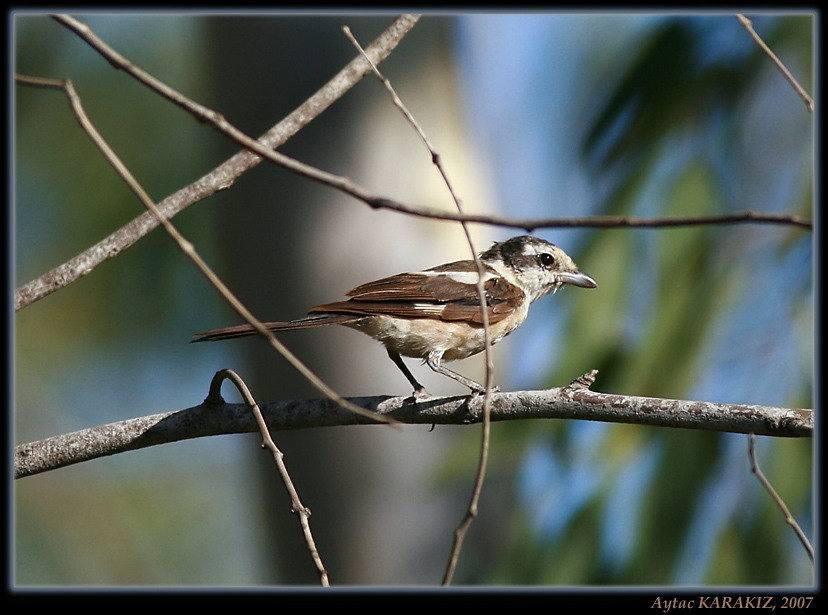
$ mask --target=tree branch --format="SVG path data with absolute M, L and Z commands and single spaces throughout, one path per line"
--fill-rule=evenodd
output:
M 813 437 L 813 410 L 614 395 L 592 391 L 578 383 L 566 387 L 537 391 L 491 393 L 491 421 L 531 419 L 574 419 L 786 437 Z M 258 427 L 246 404 L 205 403 L 186 409 L 121 421 L 21 445 L 15 448 L 14 459 L 15 478 L 20 478 L 119 453 L 182 440 L 218 435 L 258 432 Z M 414 402 L 411 397 L 352 397 L 348 401 L 362 408 L 406 424 L 472 424 L 481 422 L 483 401 L 481 396 L 439 397 Z M 270 402 L 260 406 L 268 427 L 273 431 L 338 426 L 375 424 L 370 419 L 353 413 L 326 399 Z
M 754 40 L 778 68 L 804 101 L 809 112 L 814 112 L 814 102 L 812 98 L 798 82 L 787 68 L 770 48 L 758 34 L 753 27 L 751 20 L 741 14 L 737 14 L 736 17 Z
M 309 518 L 311 514 L 310 510 L 302 503 L 284 462 L 284 455 L 276 445 L 271 436 L 260 409 L 245 382 L 234 371 L 225 369 L 216 373 L 211 383 L 210 390 L 206 403 L 215 404 L 225 404 L 220 392 L 221 384 L 226 378 L 232 382 L 245 400 L 246 404 L 250 409 L 263 438 L 262 447 L 270 451 L 291 501 L 291 512 L 297 515 L 310 554 L 319 574 L 321 586 L 329 587 L 328 574 L 320 556 L 310 528 Z
M 799 524 L 793 516 L 784 501 L 778 494 L 764 474 L 759 466 L 755 448 L 755 434 L 751 433 L 748 436 L 748 453 L 750 461 L 751 471 L 755 475 L 762 486 L 768 493 L 778 508 L 782 511 L 786 523 L 791 526 L 806 551 L 813 564 L 814 560 L 814 552 L 813 547 Z

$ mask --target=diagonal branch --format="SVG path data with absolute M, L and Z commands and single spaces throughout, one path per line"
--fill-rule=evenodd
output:
M 215 374 L 210 387 L 210 392 L 208 396 L 208 403 L 215 404 L 224 404 L 220 391 L 221 383 L 226 379 L 230 380 L 236 387 L 244 399 L 246 404 L 250 409 L 263 439 L 262 447 L 270 451 L 291 501 L 291 512 L 297 515 L 310 554 L 319 574 L 321 586 L 329 587 L 328 575 L 320 556 L 310 528 L 309 518 L 311 513 L 302 503 L 284 462 L 284 455 L 272 439 L 259 407 L 246 384 L 233 370 L 222 370 Z
M 751 20 L 740 14 L 736 14 L 736 17 L 743 26 L 758 45 L 777 67 L 799 95 L 804 100 L 809 112 L 814 112 L 814 102 L 812 98 L 798 82 L 788 69 L 758 34 L 753 27 Z
M 755 434 L 751 433 L 748 436 L 748 453 L 750 461 L 751 471 L 755 475 L 762 486 L 768 493 L 776 505 L 782 512 L 786 523 L 791 526 L 806 551 L 812 562 L 814 562 L 814 550 L 801 527 L 790 512 L 784 501 L 778 494 L 764 474 L 759 466 L 756 454 L 755 445 L 756 441 Z

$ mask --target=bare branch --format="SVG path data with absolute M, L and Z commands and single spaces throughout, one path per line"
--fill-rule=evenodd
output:
M 790 512 L 784 501 L 778 494 L 759 467 L 755 449 L 755 434 L 751 433 L 748 436 L 748 451 L 752 473 L 755 475 L 762 486 L 768 493 L 778 508 L 782 511 L 786 523 L 791 526 L 797 536 L 808 554 L 812 562 L 814 561 L 814 551 L 812 546 L 805 535 L 803 530 Z
M 574 419 L 785 437 L 813 437 L 813 412 L 809 409 L 796 409 L 615 395 L 597 392 L 574 384 L 566 387 L 537 391 L 493 393 L 491 397 L 491 421 L 535 419 Z M 192 408 L 117 422 L 17 446 L 14 457 L 15 479 L 119 453 L 182 440 L 218 435 L 256 432 L 257 426 L 245 404 L 214 404 L 207 401 Z M 411 397 L 378 397 L 348 398 L 349 402 L 366 410 L 406 424 L 441 425 L 474 424 L 482 421 L 482 396 L 438 397 L 414 402 Z M 346 410 L 328 399 L 271 402 L 260 405 L 268 427 L 273 431 L 338 426 L 374 424 L 367 418 Z
M 737 14 L 736 17 L 763 51 L 767 54 L 804 101 L 810 113 L 814 111 L 814 104 L 813 100 L 776 55 L 756 32 L 753 27 L 752 22 L 742 14 Z
M 309 551 L 319 574 L 321 586 L 329 587 L 328 576 L 311 533 L 309 520 L 310 510 L 302 504 L 297 491 L 290 477 L 284 462 L 284 454 L 277 447 L 270 434 L 259 407 L 246 384 L 234 371 L 225 369 L 216 373 L 211 384 L 208 399 L 210 404 L 224 404 L 220 391 L 222 380 L 228 379 L 234 384 L 251 410 L 263 439 L 262 446 L 271 452 L 285 487 L 291 500 L 292 512 L 298 516 Z

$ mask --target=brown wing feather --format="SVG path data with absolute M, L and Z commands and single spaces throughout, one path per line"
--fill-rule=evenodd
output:
M 404 273 L 361 285 L 350 291 L 345 295 L 355 301 L 378 302 L 391 301 L 433 301 L 437 299 L 423 288 L 423 275 L 415 273 Z
M 467 285 L 457 283 L 449 284 L 440 276 L 430 276 L 425 273 L 403 273 L 363 284 L 349 291 L 346 296 L 355 300 L 368 301 L 432 301 L 445 302 L 464 298 L 468 294 Z M 469 272 L 476 271 L 473 261 L 458 261 L 426 270 L 430 272 L 439 272 L 449 270 L 455 272 Z
M 385 314 L 405 318 L 438 318 L 448 321 L 465 321 L 478 324 L 482 323 L 478 293 L 476 284 L 466 284 L 445 276 L 425 275 L 421 273 L 403 273 L 359 286 L 348 293 L 349 300 L 324 304 L 311 308 L 310 313 L 332 313 L 360 315 Z M 520 306 L 524 296 L 522 291 L 500 277 L 493 277 L 484 283 L 489 322 L 493 324 L 508 316 Z M 429 271 L 475 272 L 474 261 L 461 261 L 433 268 Z
M 524 294 L 520 289 L 503 279 L 498 277 L 485 282 L 484 286 L 487 308 L 488 319 L 490 324 L 494 324 L 507 317 L 520 307 L 524 299 Z M 480 311 L 479 298 L 476 286 L 472 286 L 473 295 L 466 299 L 447 303 L 441 315 L 442 320 L 462 320 L 482 324 L 482 316 Z

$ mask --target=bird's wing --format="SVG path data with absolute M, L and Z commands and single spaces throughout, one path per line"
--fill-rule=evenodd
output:
M 478 274 L 473 261 L 460 261 L 420 272 L 400 274 L 364 284 L 347 293 L 348 300 L 319 305 L 311 308 L 310 313 L 349 314 L 367 315 L 384 314 L 406 318 L 435 318 L 447 321 L 465 321 L 480 324 L 482 320 L 477 284 Z M 526 296 L 520 289 L 501 277 L 494 270 L 486 269 L 484 276 L 484 288 L 489 322 L 494 324 L 520 308 Z

